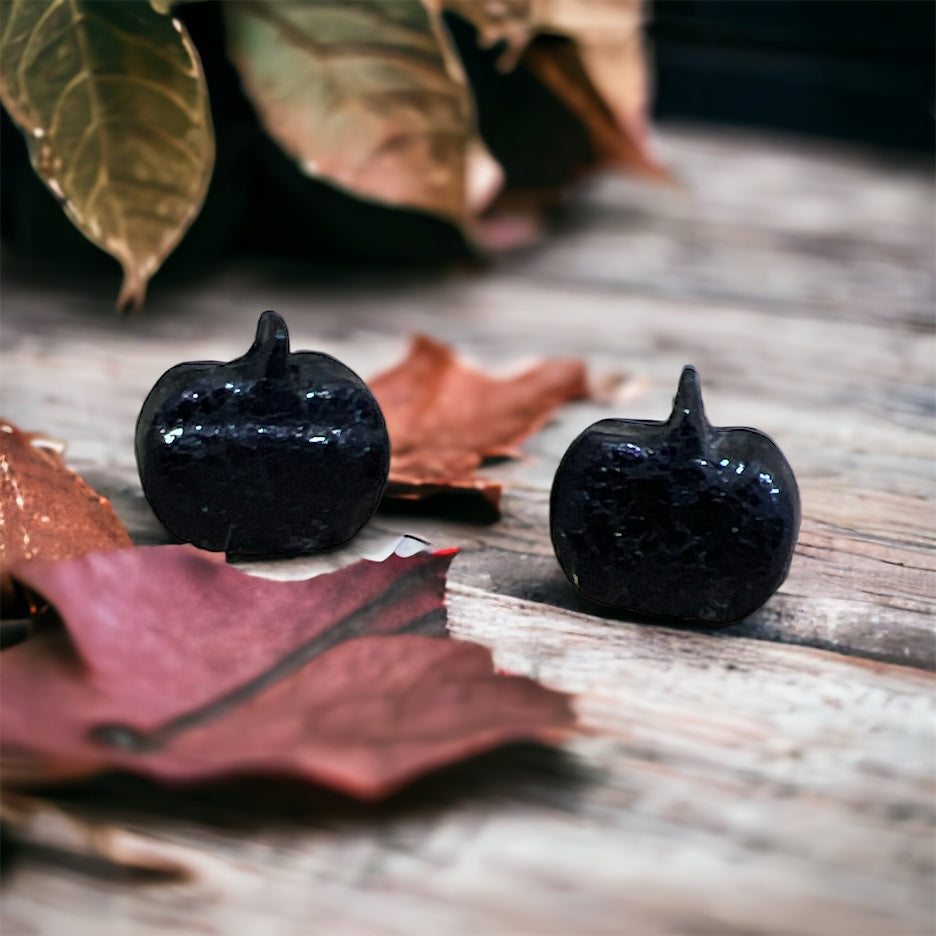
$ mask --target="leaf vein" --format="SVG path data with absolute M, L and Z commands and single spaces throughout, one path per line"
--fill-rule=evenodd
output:
M 150 221 L 156 222 L 158 226 L 165 227 L 168 222 L 174 222 L 178 218 L 184 216 L 187 206 L 183 205 L 180 211 L 164 214 L 160 214 L 155 211 L 137 205 L 132 208 L 128 209 L 123 212 L 126 218 L 133 218 L 135 217 Z
M 101 105 L 93 83 L 89 87 L 89 99 L 92 117 L 86 130 L 82 132 L 78 147 L 71 154 L 71 167 L 62 182 L 67 182 L 79 162 L 78 155 L 82 153 L 89 140 L 96 138 L 98 142 L 98 159 L 96 180 L 86 201 L 86 206 L 93 204 L 97 197 L 99 191 L 108 178 L 106 169 L 108 148 L 104 134 L 94 134 L 94 127 L 100 123 Z M 75 23 L 75 37 L 80 49 L 83 62 L 91 59 L 84 30 L 77 28 L 80 18 L 77 0 L 66 0 L 72 12 L 72 17 Z M 126 233 L 122 218 L 118 216 L 116 222 L 119 228 L 119 239 L 125 241 Z M 75 211 L 79 210 L 76 202 Z
M 69 156 L 70 168 L 62 180 L 63 185 L 70 186 L 73 179 L 73 174 L 80 162 L 80 158 L 89 142 L 96 136 L 99 140 L 99 147 L 102 154 L 99 159 L 99 177 L 95 183 L 95 188 L 110 178 L 108 163 L 103 154 L 107 150 L 105 127 L 110 124 L 124 124 L 124 119 L 121 115 L 91 122 L 86 126 Z M 178 138 L 157 126 L 140 122 L 138 126 L 146 134 L 159 137 L 197 167 L 200 163 L 199 155 Z M 138 182 L 140 186 L 148 185 L 148 182 Z M 102 173 L 104 178 L 100 178 Z
M 28 83 L 25 78 L 26 70 L 31 62 L 30 55 L 32 45 L 41 31 L 42 26 L 56 8 L 64 4 L 67 0 L 52 0 L 32 28 L 29 33 L 17 64 L 16 75 L 20 90 L 31 103 Z M 71 24 L 65 28 L 53 33 L 51 38 L 45 36 L 39 51 L 43 51 L 55 41 L 57 41 L 76 27 L 77 21 L 73 13 Z M 38 56 L 33 55 L 32 61 Z
M 0 7 L 4 12 L 0 14 L 0 21 L 2 21 L 2 30 L 0 30 L 0 44 L 6 47 L 11 28 L 17 17 L 21 4 L 20 0 L 8 0 L 7 3 L 0 5 Z
M 164 49 L 148 38 L 122 28 L 89 9 L 85 14 L 85 18 L 94 20 L 107 29 L 123 42 L 139 46 L 172 65 L 182 73 L 191 77 L 197 77 L 198 73 L 196 67 L 185 67 L 178 57 L 171 52 Z
M 313 54 L 321 59 L 380 58 L 448 80 L 441 56 L 434 50 L 419 49 L 414 47 L 406 48 L 378 42 L 355 42 L 323 43 L 298 28 L 286 18 L 264 4 L 245 0 L 244 5 L 260 19 L 264 20 L 274 26 L 283 38 L 291 44 Z
M 394 5 L 394 0 L 383 0 L 378 5 L 369 0 L 362 2 L 356 0 L 316 0 L 316 10 L 338 15 L 347 21 L 352 20 L 378 29 L 382 36 L 386 36 L 389 28 L 403 34 L 410 43 L 424 47 L 426 51 L 435 51 L 435 39 L 429 32 L 424 34 L 417 32 L 409 25 L 386 13 L 386 9 Z
M 62 110 L 64 102 L 71 93 L 84 82 L 91 78 L 91 73 L 87 69 L 83 69 L 71 79 L 60 94 L 57 99 L 47 126 L 47 134 L 50 138 L 55 139 L 58 128 L 58 123 Z
M 102 73 L 86 72 L 87 76 L 95 83 L 118 82 L 124 84 L 132 84 L 147 88 L 159 94 L 176 106 L 186 117 L 193 124 L 197 126 L 202 122 L 196 108 L 190 108 L 188 104 L 179 93 L 154 80 L 138 75 L 122 73 Z

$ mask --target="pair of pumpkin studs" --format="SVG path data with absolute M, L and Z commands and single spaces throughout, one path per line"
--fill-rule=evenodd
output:
M 334 358 L 318 352 L 290 352 L 287 326 L 278 313 L 262 313 L 254 342 L 245 355 L 229 362 L 188 362 L 174 366 L 159 379 L 144 402 L 136 426 L 136 456 L 144 492 L 158 518 L 175 537 L 209 550 L 251 555 L 298 553 L 334 548 L 354 536 L 377 508 L 389 474 L 390 444 L 381 408 L 361 378 Z M 768 436 L 751 428 L 713 428 L 704 415 L 698 372 L 688 366 L 683 370 L 671 415 L 666 421 L 606 419 L 591 425 L 573 441 L 557 469 L 551 493 L 550 524 L 553 547 L 564 573 L 583 596 L 601 604 L 639 614 L 710 624 L 738 621 L 765 603 L 786 577 L 801 520 L 796 478 L 783 454 Z

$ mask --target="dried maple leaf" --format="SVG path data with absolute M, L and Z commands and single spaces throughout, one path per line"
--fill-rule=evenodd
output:
M 132 546 L 130 536 L 112 509 L 108 500 L 92 490 L 79 475 L 67 468 L 61 454 L 62 445 L 41 435 L 25 433 L 8 422 L 0 420 L 0 558 L 3 568 L 0 590 L 3 613 L 9 613 L 13 602 L 13 587 L 7 571 L 20 559 L 40 558 L 49 560 L 72 558 L 93 550 Z
M 498 508 L 502 485 L 475 475 L 485 457 L 520 457 L 519 443 L 543 425 L 560 403 L 587 396 L 586 371 L 581 360 L 549 359 L 512 378 L 496 379 L 460 363 L 450 347 L 421 335 L 414 338 L 407 358 L 369 383 L 383 411 L 391 441 L 391 466 L 386 498 L 416 499 L 456 492 L 478 495 L 494 508 Z
M 246 575 L 189 546 L 162 546 L 91 554 L 69 562 L 22 562 L 13 573 L 57 608 L 66 629 L 41 633 L 0 656 L 4 782 L 18 785 L 72 778 L 108 769 L 128 770 L 164 782 L 191 782 L 238 775 L 277 774 L 305 778 L 365 799 L 385 796 L 426 771 L 515 739 L 547 739 L 572 721 L 567 697 L 524 678 L 497 675 L 485 647 L 426 635 L 445 631 L 444 580 L 454 550 L 359 563 L 306 581 L 278 582 Z

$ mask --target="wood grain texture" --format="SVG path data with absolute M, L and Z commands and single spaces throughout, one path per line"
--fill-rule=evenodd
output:
M 930 172 L 838 150 L 687 130 L 663 134 L 661 149 L 686 188 L 666 191 L 611 178 L 593 184 L 565 210 L 551 240 L 480 273 L 432 277 L 312 278 L 291 267 L 244 263 L 184 287 L 154 284 L 145 314 L 120 321 L 111 314 L 109 284 L 37 282 L 17 275 L 4 258 L 1 390 L 6 418 L 69 440 L 68 463 L 109 498 L 139 544 L 167 541 L 141 495 L 131 448 L 138 405 L 161 372 L 182 359 L 229 359 L 248 347 L 259 311 L 273 307 L 289 321 L 294 346 L 331 352 L 367 378 L 397 361 L 416 330 L 450 342 L 477 364 L 506 373 L 545 355 L 582 355 L 594 378 L 618 377 L 617 398 L 571 405 L 524 445 L 527 458 L 482 469 L 506 482 L 503 521 L 485 526 L 382 511 L 348 548 L 324 556 L 242 566 L 250 572 L 292 579 L 342 565 L 408 532 L 462 550 L 450 573 L 450 622 L 456 635 L 490 646 L 499 665 L 576 694 L 583 729 L 559 752 L 511 749 L 427 780 L 381 808 L 368 809 L 312 791 L 279 786 L 170 793 L 127 779 L 105 779 L 60 796 L 58 805 L 81 821 L 126 829 L 148 854 L 162 843 L 189 874 L 156 884 L 41 838 L 14 856 L 3 893 L 3 932 L 63 934 L 252 933 L 782 934 L 923 936 L 934 931 L 936 752 L 933 674 L 936 664 L 936 491 L 933 184 Z M 783 447 L 800 480 L 805 518 L 790 577 L 767 606 L 739 625 L 714 631 L 670 628 L 596 615 L 566 583 L 550 551 L 547 492 L 560 455 L 582 427 L 609 415 L 663 419 L 685 362 L 700 368 L 711 422 L 762 427 Z

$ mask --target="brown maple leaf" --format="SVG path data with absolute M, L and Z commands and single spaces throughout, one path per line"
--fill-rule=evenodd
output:
M 359 563 L 306 581 L 278 582 L 239 573 L 214 555 L 186 546 L 161 546 L 99 553 L 64 562 L 23 562 L 13 574 L 52 603 L 65 628 L 40 633 L 1 656 L 3 783 L 16 785 L 64 780 L 115 768 L 174 783 L 263 774 L 302 777 L 367 799 L 386 796 L 424 772 L 516 739 L 551 739 L 572 721 L 568 698 L 525 678 L 496 675 L 488 649 L 474 644 L 431 636 L 445 631 L 445 578 L 454 550 Z
M 411 500 L 452 493 L 476 495 L 497 511 L 502 490 L 500 483 L 479 477 L 475 472 L 485 458 L 521 457 L 520 443 L 544 424 L 559 404 L 588 395 L 584 363 L 569 359 L 548 359 L 512 378 L 495 378 L 460 363 L 451 347 L 418 334 L 404 360 L 368 383 L 384 412 L 391 441 L 391 465 L 386 497 Z
M 76 557 L 93 550 L 132 546 L 130 536 L 106 498 L 99 495 L 78 475 L 65 466 L 61 444 L 39 434 L 25 433 L 7 421 L 0 419 L 0 560 L 3 570 L 0 586 L 3 614 L 9 614 L 14 603 L 14 593 L 8 570 L 20 559 L 40 558 L 52 560 Z

